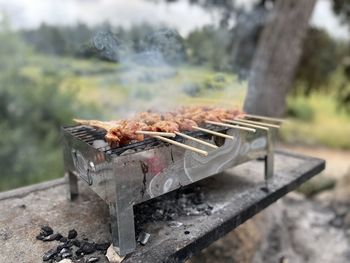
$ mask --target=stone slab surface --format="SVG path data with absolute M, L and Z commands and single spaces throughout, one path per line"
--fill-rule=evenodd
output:
M 175 226 L 166 221 L 144 222 L 142 228 L 152 235 L 149 241 L 145 246 L 139 245 L 136 251 L 125 258 L 123 262 L 182 262 L 241 224 L 269 205 L 324 169 L 326 163 L 320 159 L 283 152 L 276 152 L 275 157 L 275 176 L 273 181 L 268 184 L 268 192 L 263 178 L 263 161 L 252 161 L 197 183 L 203 193 L 204 201 L 213 207 L 212 213 L 208 215 L 204 214 L 187 216 L 180 215 L 174 220 L 181 223 Z M 90 241 L 101 242 L 110 241 L 108 206 L 86 186 L 84 182 L 80 182 L 80 196 L 73 202 L 66 200 L 66 185 L 64 180 L 60 179 L 7 192 L 0 193 L 0 262 L 42 262 L 43 253 L 55 246 L 52 242 L 42 242 L 35 239 L 41 225 L 48 224 L 58 231 L 66 235 L 69 229 L 75 228 L 79 234 L 87 237 Z M 174 195 L 167 195 L 160 198 L 173 198 Z

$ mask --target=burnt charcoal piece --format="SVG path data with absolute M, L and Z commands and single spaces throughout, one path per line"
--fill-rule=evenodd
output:
M 43 255 L 43 261 L 47 261 L 53 258 L 57 255 L 57 251 L 56 249 L 52 249 L 48 251 Z
M 70 230 L 69 229 L 68 238 L 68 239 L 72 239 L 76 238 L 78 234 L 76 230 L 74 229 Z
M 103 251 L 107 250 L 109 248 L 110 244 L 111 243 L 102 243 L 100 244 L 96 244 L 95 246 L 96 250 Z
M 42 235 L 40 234 L 36 236 L 36 239 L 39 240 L 43 240 L 45 237 Z
M 60 251 L 64 248 L 70 248 L 72 245 L 70 243 L 66 242 L 61 242 L 57 247 L 57 251 Z
M 73 256 L 72 254 L 73 253 L 69 251 L 69 252 L 64 253 L 62 254 L 62 258 L 69 258 Z
M 262 192 L 267 193 L 269 192 L 269 189 L 266 187 L 262 187 L 260 188 Z
M 87 263 L 91 263 L 98 262 L 100 258 L 98 257 L 92 257 L 88 259 L 87 262 Z
M 59 253 L 62 254 L 69 252 L 70 252 L 70 249 L 66 248 L 62 248 L 62 251 L 61 249 Z
M 45 225 L 41 227 L 40 235 L 41 235 L 45 237 L 50 235 L 53 234 L 53 229 L 47 225 Z
M 78 257 L 79 258 L 84 255 L 84 253 L 82 249 L 83 248 L 79 248 L 79 249 L 75 251 L 77 252 L 75 252 Z
M 73 239 L 71 243 L 75 246 L 79 248 L 81 246 L 81 242 L 79 240 L 75 239 L 74 240 Z
M 56 233 L 56 238 L 55 239 L 56 241 L 60 241 L 63 237 L 62 234 L 58 233 Z
M 49 241 L 60 240 L 58 239 L 59 235 L 60 234 L 54 233 L 56 234 L 52 234 L 43 238 L 43 240 L 44 242 Z
M 65 237 L 63 237 L 58 241 L 63 242 L 67 242 L 69 240 Z
M 55 259 L 51 259 L 50 262 L 59 262 L 63 259 L 62 258 L 61 254 L 57 254 L 54 258 Z
M 145 245 L 149 240 L 150 236 L 150 234 L 145 232 L 141 232 L 138 238 L 138 242 L 139 241 L 141 245 Z
M 95 252 L 96 250 L 95 245 L 94 243 L 84 242 L 86 243 L 82 243 L 80 248 L 84 254 L 91 254 Z

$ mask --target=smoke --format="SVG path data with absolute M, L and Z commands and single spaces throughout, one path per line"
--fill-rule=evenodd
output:
M 133 47 L 133 43 L 129 43 L 108 30 L 100 31 L 95 34 L 91 40 L 92 49 L 103 59 L 118 63 L 118 70 L 116 73 L 115 81 L 124 87 L 127 95 L 122 104 L 116 111 L 118 115 L 126 116 L 132 113 L 149 109 L 167 110 L 173 106 L 174 100 L 179 94 L 180 89 L 165 85 L 169 80 L 176 77 L 178 70 L 177 68 L 185 62 L 185 49 L 182 38 L 177 31 L 169 29 L 161 29 L 148 34 L 139 44 L 136 51 Z
M 231 107 L 236 106 L 228 100 L 236 95 L 237 91 L 231 86 L 236 86 L 240 91 L 245 84 L 233 75 L 218 73 L 207 68 L 201 67 L 190 66 L 188 62 L 188 52 L 184 40 L 175 29 L 162 28 L 148 33 L 140 40 L 137 43 L 133 40 L 123 38 L 109 30 L 101 30 L 94 35 L 91 40 L 91 46 L 102 59 L 115 62 L 118 66 L 113 81 L 124 90 L 124 97 L 122 103 L 113 107 L 113 116 L 126 117 L 136 112 L 143 111 L 150 109 L 165 111 L 180 105 L 191 103 L 225 105 Z

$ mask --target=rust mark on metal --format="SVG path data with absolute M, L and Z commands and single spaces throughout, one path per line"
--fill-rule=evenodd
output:
M 141 192 L 142 198 L 143 198 L 146 191 L 146 187 L 147 179 L 146 175 L 147 175 L 149 168 L 148 170 L 148 166 L 145 162 L 141 161 L 140 160 L 141 169 L 143 174 L 143 178 Z

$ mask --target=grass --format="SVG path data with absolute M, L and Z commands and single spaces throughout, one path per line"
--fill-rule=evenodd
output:
M 201 105 L 208 104 L 241 108 L 246 92 L 247 83 L 238 81 L 236 75 L 219 72 L 215 72 L 207 68 L 190 66 L 172 67 L 146 67 L 135 65 L 123 65 L 95 60 L 88 60 L 69 58 L 34 55 L 24 63 L 20 70 L 22 74 L 35 80 L 49 75 L 53 70 L 65 79 L 61 84 L 61 89 L 75 89 L 80 101 L 93 103 L 103 109 L 101 119 L 118 118 L 125 117 L 128 113 L 156 107 L 160 109 L 178 105 L 195 104 Z M 320 145 L 333 148 L 350 149 L 350 117 L 337 109 L 335 97 L 319 93 L 308 97 L 292 97 L 288 98 L 289 107 L 299 110 L 297 117 L 291 118 L 281 127 L 281 138 L 284 142 L 311 145 Z
M 292 143 L 296 143 L 308 145 L 314 145 L 340 149 L 350 149 L 350 116 L 343 111 L 339 111 L 335 98 L 329 95 L 318 93 L 306 98 L 288 98 L 288 104 L 299 103 L 299 105 L 301 100 L 313 110 L 313 117 L 310 121 L 293 118 L 291 118 L 282 126 L 281 133 L 281 137 L 285 142 Z
M 198 67 L 183 65 L 175 67 L 165 66 L 156 67 L 125 64 L 124 65 L 96 60 L 51 56 L 45 56 L 38 54 L 31 54 L 19 68 L 22 75 L 38 82 L 44 78 L 50 78 L 51 75 L 60 76 L 63 80 L 59 87 L 64 90 L 74 90 L 77 94 L 78 99 L 83 102 L 93 103 L 103 110 L 101 118 L 105 119 L 126 117 L 129 113 L 153 108 L 164 109 L 180 105 L 193 104 L 214 104 L 232 107 L 241 107 L 245 95 L 247 83 L 239 81 L 234 74 L 216 72 L 204 67 Z

